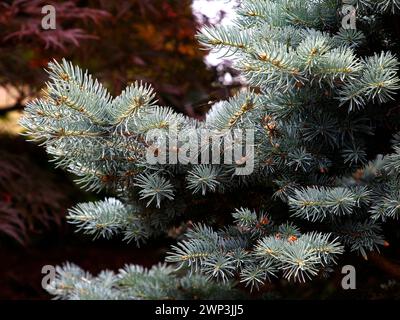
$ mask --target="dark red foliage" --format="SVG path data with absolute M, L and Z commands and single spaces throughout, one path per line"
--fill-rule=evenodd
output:
M 196 106 L 208 99 L 213 88 L 214 71 L 206 69 L 203 59 L 206 52 L 200 49 L 195 35 L 200 25 L 195 21 L 191 8 L 191 0 L 172 1 L 166 0 L 130 0 L 112 1 L 104 0 L 66 1 L 22 0 L 4 1 L 0 0 L 0 85 L 9 84 L 18 89 L 20 93 L 19 105 L 28 96 L 36 96 L 46 79 L 46 74 L 43 70 L 50 60 L 64 57 L 87 69 L 104 83 L 113 95 L 118 95 L 131 81 L 142 80 L 152 84 L 158 93 L 160 103 L 173 106 L 194 116 L 198 114 Z M 57 26 L 55 30 L 45 30 L 41 29 L 42 5 L 52 4 L 56 9 Z M 221 98 L 226 95 L 218 90 L 211 98 Z
M 97 24 L 111 16 L 108 12 L 103 10 L 77 6 L 76 1 L 53 1 L 50 3 L 44 0 L 16 0 L 14 1 L 0 1 L 0 30 L 4 30 L 0 33 L 0 37 L 3 42 L 7 42 L 26 41 L 31 43 L 35 46 L 42 46 L 46 49 L 52 48 L 65 50 L 67 45 L 79 46 L 79 40 L 97 38 L 86 30 L 74 27 L 74 23 L 91 21 Z M 53 5 L 56 13 L 56 30 L 43 30 L 41 24 L 43 16 L 42 12 L 42 8 L 49 4 Z
M 66 209 L 74 199 L 68 199 L 71 192 L 71 188 L 69 182 L 60 183 L 61 180 L 55 175 L 39 165 L 32 156 L 34 155 L 29 156 L 20 154 L 15 144 L 21 144 L 17 141 L 2 142 L 0 164 L 0 237 L 4 239 L 4 236 L 12 238 L 22 244 L 26 244 L 31 236 L 61 225 L 64 220 Z

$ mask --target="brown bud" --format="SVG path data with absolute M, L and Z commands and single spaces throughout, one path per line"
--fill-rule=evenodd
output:
M 266 225 L 269 224 L 269 219 L 267 217 L 263 217 L 260 221 L 261 226 L 262 225 Z
M 389 247 L 390 245 L 390 243 L 386 241 L 384 241 L 383 246 L 385 247 Z

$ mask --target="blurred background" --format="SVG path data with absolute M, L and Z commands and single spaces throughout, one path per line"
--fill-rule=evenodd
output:
M 73 262 L 95 274 L 103 269 L 116 270 L 128 262 L 149 266 L 161 260 L 169 243 L 155 241 L 141 248 L 119 241 L 93 241 L 88 237 L 76 233 L 65 221 L 66 209 L 79 202 L 103 198 L 103 194 L 91 194 L 84 192 L 74 185 L 72 176 L 54 169 L 43 149 L 21 138 L 18 120 L 28 100 L 40 96 L 47 75 L 44 69 L 49 61 L 63 57 L 88 70 L 104 84 L 116 96 L 132 81 L 141 80 L 152 84 L 157 92 L 160 104 L 170 106 L 187 115 L 201 119 L 214 101 L 228 97 L 242 85 L 242 81 L 232 68 L 229 59 L 210 54 L 200 48 L 195 38 L 196 31 L 204 24 L 231 24 L 232 10 L 238 1 L 216 0 L 124 0 L 117 1 L 95 0 L 80 1 L 0 0 L 0 299 L 51 299 L 41 286 L 41 270 L 44 265 L 56 265 L 68 261 Z M 262 294 L 267 298 L 400 298 L 400 272 L 396 265 L 379 257 L 372 257 L 368 262 L 349 256 L 347 262 L 364 265 L 357 274 L 358 291 L 346 292 L 339 288 L 342 275 L 336 272 L 330 281 L 322 280 L 302 285 L 289 285 L 284 282 L 274 283 Z M 56 30 L 42 30 L 43 6 L 52 4 L 56 10 Z

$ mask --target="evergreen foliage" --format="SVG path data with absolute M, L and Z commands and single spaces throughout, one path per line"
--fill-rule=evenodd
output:
M 74 264 L 66 263 L 62 266 L 56 268 L 56 279 L 46 289 L 58 299 L 85 300 L 108 299 L 108 300 L 129 299 L 139 300 L 144 299 L 229 299 L 236 297 L 240 297 L 240 292 L 233 289 L 231 284 L 210 284 L 204 276 L 198 275 L 186 275 L 179 277 L 175 274 L 173 268 L 167 266 L 163 264 L 156 265 L 149 269 L 134 265 L 127 265 L 117 273 L 107 270 L 103 271 L 96 277 L 84 271 Z
M 42 142 L 57 165 L 77 175 L 82 186 L 89 190 L 106 190 L 116 197 L 93 203 L 81 204 L 70 210 L 69 220 L 87 233 L 97 237 L 110 237 L 119 233 L 127 240 L 139 242 L 166 232 L 179 221 L 190 219 L 190 195 L 207 198 L 211 193 L 228 194 L 237 190 L 259 187 L 273 188 L 274 194 L 265 193 L 263 202 L 256 209 L 238 208 L 232 215 L 234 223 L 217 229 L 209 225 L 211 221 L 206 209 L 203 216 L 169 252 L 166 260 L 196 277 L 184 275 L 179 280 L 169 267 L 154 267 L 151 271 L 132 266 L 118 274 L 103 273 L 89 281 L 83 271 L 69 265 L 60 270 L 54 287 L 61 283 L 71 287 L 72 293 L 50 288 L 51 293 L 64 298 L 162 298 L 183 297 L 175 289 L 182 281 L 190 288 L 197 280 L 206 291 L 215 289 L 215 281 L 221 282 L 221 293 L 237 279 L 251 290 L 257 289 L 270 279 L 280 276 L 293 281 L 306 281 L 330 270 L 344 250 L 354 251 L 364 256 L 386 244 L 381 225 L 385 221 L 396 219 L 400 216 L 400 135 L 393 137 L 393 150 L 382 156 L 369 147 L 369 139 L 383 126 L 380 121 L 390 107 L 400 86 L 397 59 L 390 42 L 382 40 L 378 52 L 366 51 L 369 32 L 364 31 L 366 22 L 378 25 L 382 14 L 398 14 L 399 1 L 356 1 L 359 30 L 341 30 L 341 3 L 335 0 L 244 0 L 237 10 L 238 16 L 233 27 L 206 27 L 198 35 L 200 43 L 206 48 L 232 55 L 235 66 L 247 80 L 248 88 L 228 100 L 216 103 L 201 123 L 156 104 L 152 90 L 147 84 L 135 83 L 115 98 L 110 97 L 106 89 L 86 72 L 66 61 L 49 64 L 50 79 L 43 98 L 30 103 L 21 122 L 31 139 Z M 251 176 L 236 176 L 233 169 L 241 164 L 150 165 L 146 162 L 145 149 L 156 145 L 149 137 L 151 129 L 160 129 L 163 137 L 174 131 L 212 129 L 215 135 L 246 128 L 255 129 L 255 168 Z M 265 203 L 284 203 L 278 213 L 262 210 Z

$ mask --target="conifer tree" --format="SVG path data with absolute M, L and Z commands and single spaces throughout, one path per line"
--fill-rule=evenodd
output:
M 307 281 L 332 270 L 344 251 L 367 256 L 387 244 L 382 225 L 400 217 L 400 137 L 398 123 L 396 95 L 399 85 L 395 16 L 399 14 L 400 2 L 396 0 L 366 0 L 353 2 L 357 19 L 351 30 L 341 23 L 348 18 L 340 0 L 243 0 L 237 10 L 237 17 L 232 27 L 204 27 L 197 37 L 204 47 L 231 56 L 235 66 L 247 81 L 247 88 L 228 100 L 215 103 L 203 121 L 196 121 L 157 104 L 152 87 L 142 83 L 134 83 L 115 98 L 86 72 L 66 61 L 49 64 L 49 79 L 44 97 L 30 103 L 21 122 L 31 140 L 41 142 L 57 164 L 79 177 L 77 182 L 90 191 L 107 190 L 111 197 L 98 202 L 78 204 L 69 211 L 68 219 L 80 230 L 96 238 L 120 237 L 140 244 L 153 237 L 161 236 L 181 222 L 195 221 L 167 255 L 166 264 L 148 269 L 128 265 L 118 273 L 104 272 L 95 277 L 70 264 L 59 268 L 57 277 L 48 290 L 57 297 L 71 299 L 109 298 L 116 299 L 235 297 L 239 292 L 231 289 L 239 281 L 253 291 L 276 278 L 284 277 L 289 281 Z M 195 132 L 199 138 L 205 128 L 213 131 L 211 138 L 247 129 L 254 131 L 254 156 L 229 164 L 151 164 L 145 156 L 149 149 L 160 150 L 151 133 L 156 128 L 161 141 L 178 132 Z M 243 205 L 213 217 L 210 204 L 202 206 L 204 212 L 194 214 L 193 203 L 200 200 L 205 204 L 214 199 L 229 199 L 231 194 L 246 193 L 247 189 L 258 193 L 254 207 Z M 254 171 L 248 175 L 239 175 L 236 170 L 249 160 L 254 161 Z

